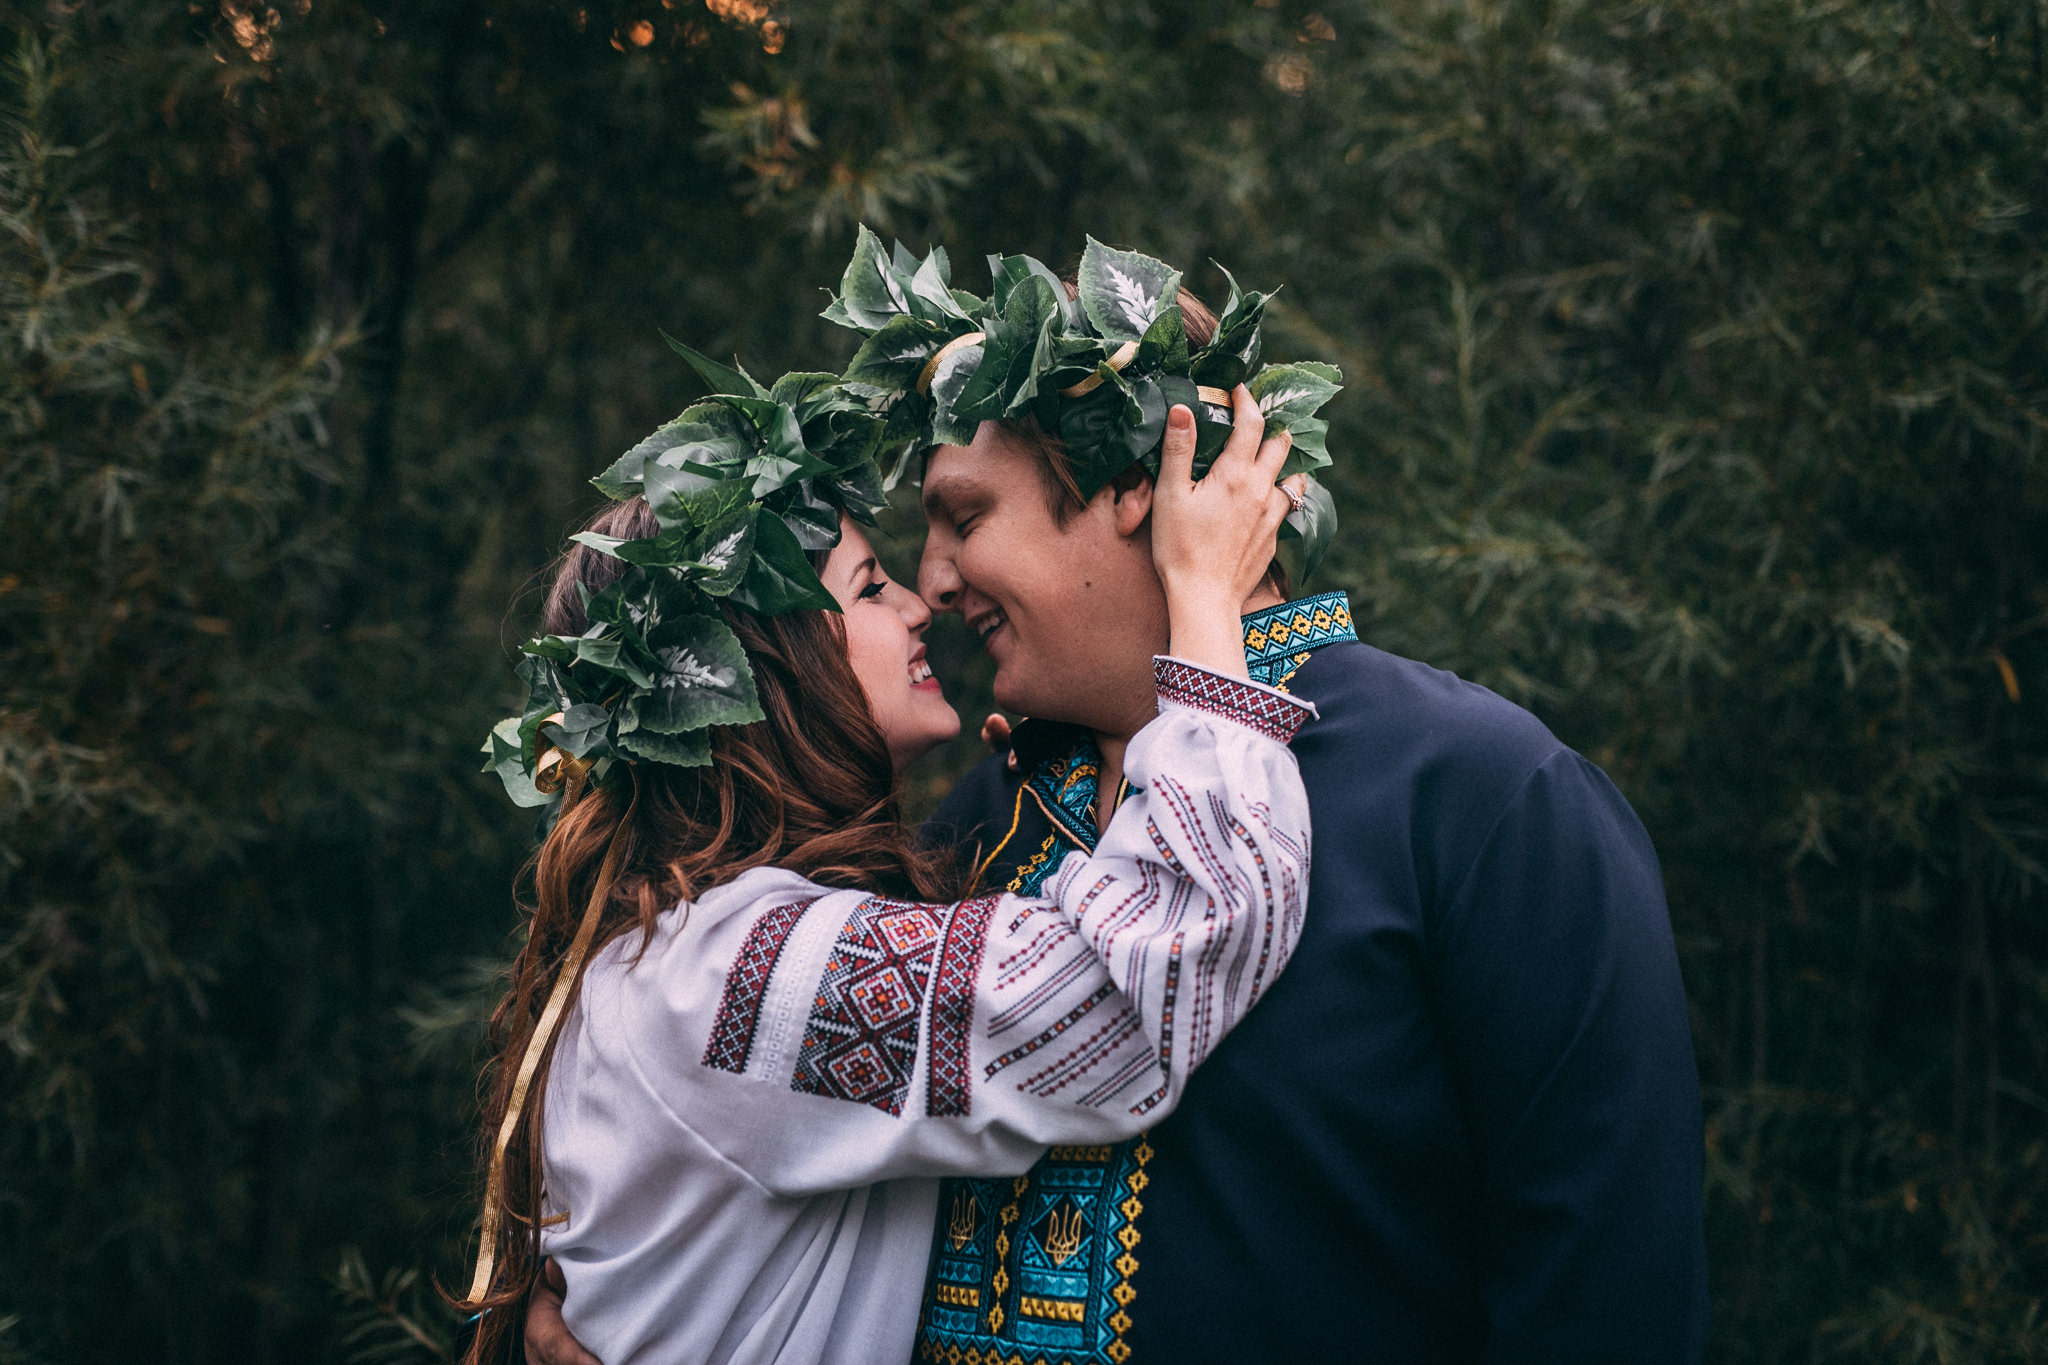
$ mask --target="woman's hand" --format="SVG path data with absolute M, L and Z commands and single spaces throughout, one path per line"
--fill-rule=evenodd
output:
M 1274 484 L 1293 442 L 1286 433 L 1264 440 L 1264 417 L 1248 389 L 1241 384 L 1234 392 L 1234 432 L 1204 477 L 1197 483 L 1191 474 L 1196 443 L 1194 417 L 1184 405 L 1170 410 L 1152 506 L 1152 557 L 1167 595 L 1171 654 L 1214 671 L 1237 677 L 1248 677 L 1239 622 L 1242 606 L 1271 563 L 1280 525 L 1294 505 L 1295 497 Z

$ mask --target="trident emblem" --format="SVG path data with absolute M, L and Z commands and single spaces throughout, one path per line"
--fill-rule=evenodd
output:
M 977 1215 L 977 1205 L 970 1191 L 963 1189 L 957 1192 L 950 1210 L 948 1231 L 952 1248 L 957 1252 L 963 1249 L 972 1238 L 976 1229 Z
M 1070 1203 L 1065 1206 L 1066 1217 L 1062 1218 L 1062 1210 L 1056 1207 L 1049 1217 L 1044 1247 L 1056 1268 L 1061 1267 L 1079 1251 L 1083 1234 L 1081 1208 Z

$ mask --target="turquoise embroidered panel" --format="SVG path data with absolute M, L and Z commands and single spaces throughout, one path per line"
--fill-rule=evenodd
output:
M 1294 600 L 1244 617 L 1245 646 L 1251 679 L 1276 687 L 1283 686 L 1315 650 L 1329 644 L 1357 640 L 1347 594 L 1339 590 Z
M 1034 1365 L 1121 1365 L 1131 1353 L 1126 1342 L 1141 1238 L 1137 1226 L 1152 1148 L 1143 1137 L 1117 1145 L 1053 1147 L 1028 1176 L 997 1180 L 950 1180 L 943 1185 L 930 1284 L 918 1338 L 917 1359 L 925 1362 L 994 1361 Z
M 1140 1221 L 1152 1150 L 1147 1134 L 1116 1145 L 1055 1147 L 1025 1176 L 995 1179 L 954 1178 L 943 1182 L 915 1359 L 952 1365 L 1125 1365 L 1141 1255 Z M 1025 782 L 1054 827 L 1034 856 L 1022 865 L 1007 889 L 1033 895 L 1069 851 L 1092 851 L 1097 838 L 1093 811 L 1101 760 L 1093 741 L 1083 738 L 1062 756 L 1040 762 Z M 1334 591 L 1290 602 L 1243 618 L 1251 678 L 1281 688 L 1317 648 L 1356 639 L 1347 594 Z

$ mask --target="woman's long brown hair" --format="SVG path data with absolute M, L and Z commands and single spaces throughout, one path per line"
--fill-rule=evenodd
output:
M 694 769 L 647 763 L 581 795 L 560 817 L 529 865 L 531 918 L 526 942 L 512 965 L 510 987 L 493 1014 L 480 1152 L 480 1171 L 508 1107 L 514 1076 L 616 836 L 622 843 L 619 869 L 600 917 L 594 947 L 637 929 L 645 945 L 663 912 L 754 867 L 784 867 L 821 883 L 925 900 L 949 900 L 958 889 L 951 862 L 916 848 L 900 814 L 889 752 L 847 657 L 842 623 L 833 613 L 811 610 L 766 617 L 732 607 L 724 615 L 749 655 L 765 720 L 711 731 L 712 763 Z M 525 1112 L 506 1154 L 495 1269 L 487 1295 L 460 1307 L 483 1314 L 463 1361 L 477 1365 L 521 1362 L 525 1304 L 541 1271 L 543 1099 L 554 1048 L 551 1039 L 532 1083 Z M 579 586 L 593 597 L 618 579 L 620 562 L 577 543 L 555 573 L 544 611 L 544 633 L 578 635 L 587 626 Z M 621 538 L 651 538 L 659 529 L 646 503 L 636 500 L 608 508 L 588 529 Z

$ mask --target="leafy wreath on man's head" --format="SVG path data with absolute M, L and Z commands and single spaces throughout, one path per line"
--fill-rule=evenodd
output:
M 1314 361 L 1261 365 L 1261 325 L 1270 294 L 1242 291 L 1226 269 L 1229 292 L 1210 343 L 1191 349 L 1178 299 L 1181 273 L 1159 260 L 1087 239 L 1073 296 L 1057 275 L 1029 256 L 988 257 L 993 289 L 988 299 L 952 287 L 949 256 L 941 246 L 919 259 L 898 242 L 891 251 L 864 225 L 837 295 L 821 316 L 866 335 L 843 378 L 889 414 L 889 442 L 907 441 L 906 453 L 935 444 L 968 445 L 982 422 L 1032 420 L 1062 442 L 1084 499 L 1136 464 L 1156 475 L 1168 409 L 1186 404 L 1197 418 L 1196 475 L 1202 474 L 1232 433 L 1228 390 L 1245 382 L 1265 415 L 1267 436 L 1291 432 L 1294 445 L 1281 475 L 1308 474 L 1308 492 L 1281 532 L 1300 541 L 1302 576 L 1312 575 L 1335 529 L 1334 504 L 1311 472 L 1327 466 L 1326 423 L 1314 414 L 1343 387 L 1337 366 Z M 909 467 L 900 461 L 889 480 L 891 486 Z

